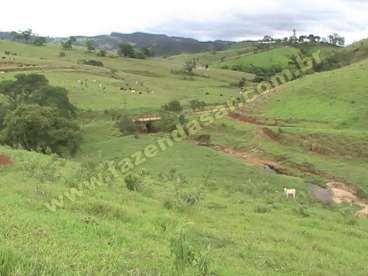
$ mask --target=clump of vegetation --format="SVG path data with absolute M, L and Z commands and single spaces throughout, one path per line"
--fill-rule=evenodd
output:
M 95 66 L 99 67 L 103 67 L 105 65 L 100 61 L 90 59 L 92 60 L 88 60 L 82 59 L 83 60 L 79 60 L 80 65 L 81 64 Z
M 92 40 L 87 40 L 86 43 L 86 47 L 88 51 L 94 51 L 95 49 L 94 45 Z
M 165 131 L 167 132 L 172 131 L 176 128 L 177 124 L 182 122 L 182 121 L 186 119 L 182 117 L 184 116 L 179 116 L 176 114 L 169 112 L 161 112 L 160 115 L 161 119 L 153 124 L 153 127 L 158 131 Z
M 33 150 L 44 153 L 50 153 L 50 151 L 61 155 L 70 154 L 75 154 L 79 146 L 81 140 L 80 129 L 77 123 L 65 117 L 60 116 L 58 110 L 54 108 L 46 106 L 42 106 L 35 104 L 30 104 L 26 105 L 21 105 L 14 110 L 6 115 L 4 123 L 3 136 L 3 142 L 14 147 L 21 145 L 24 149 Z
M 73 46 L 73 42 L 74 43 L 76 42 L 76 38 L 74 37 L 68 37 L 70 38 L 65 41 L 61 42 L 61 46 L 63 50 L 72 50 Z
M 206 102 L 204 101 L 195 100 L 191 100 L 189 104 L 190 104 L 190 106 L 194 111 L 197 110 L 201 110 L 206 106 Z
M 134 48 L 132 45 L 125 43 L 121 44 L 120 43 L 118 50 L 118 55 L 121 56 L 132 58 L 140 59 L 144 59 L 148 57 L 152 57 L 154 54 L 151 50 L 147 48 L 139 49 Z
M 162 108 L 164 111 L 179 112 L 183 111 L 183 107 L 179 101 L 178 100 L 174 100 L 162 106 Z
M 81 139 L 79 127 L 75 120 L 76 110 L 67 97 L 67 92 L 64 88 L 58 87 L 50 86 L 47 79 L 42 75 L 36 74 L 20 74 L 15 76 L 15 80 L 4 81 L 0 83 L 0 95 L 6 98 L 7 105 L 0 105 L 0 111 L 1 141 L 14 147 L 22 146 L 24 149 L 39 151 L 45 153 L 53 152 L 61 155 L 66 154 L 73 154 L 77 151 Z
M 211 144 L 211 136 L 208 134 L 202 134 L 195 137 L 195 139 L 198 143 L 199 145 L 206 146 L 210 146 Z
M 192 240 L 188 231 L 183 227 L 179 227 L 176 236 L 172 238 L 170 243 L 171 247 L 171 253 L 174 258 L 173 263 L 173 267 L 175 271 L 178 275 L 199 275 L 203 276 L 216 275 L 211 269 L 211 261 L 209 255 L 211 250 L 208 248 L 204 251 L 199 249 Z
M 97 54 L 97 56 L 102 57 L 106 57 L 107 53 L 105 50 L 99 50 Z
M 132 117 L 127 115 L 122 115 L 117 123 L 117 126 L 119 130 L 123 135 L 127 135 L 136 133 L 137 131 L 137 127 Z
M 136 175 L 130 174 L 132 175 L 127 176 L 125 179 L 126 186 L 129 191 L 140 191 L 142 189 L 143 185 L 141 178 Z
M 246 72 L 255 74 L 256 76 L 254 80 L 256 82 L 261 82 L 269 80 L 271 77 L 281 72 L 282 72 L 282 67 L 278 65 L 273 65 L 267 68 L 263 67 L 260 67 L 252 65 L 243 67 L 239 65 L 235 65 L 235 69 L 233 65 L 232 69 L 238 71 L 244 71 Z
M 37 46 L 43 46 L 47 43 L 47 39 L 45 37 L 39 36 L 33 33 L 32 29 L 26 29 L 28 30 L 17 32 L 13 32 L 11 33 L 14 40 L 19 42 L 36 45 Z

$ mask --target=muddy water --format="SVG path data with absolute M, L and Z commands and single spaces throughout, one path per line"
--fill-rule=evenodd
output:
M 312 184 L 308 184 L 309 186 L 309 188 L 313 196 L 318 200 L 324 203 L 333 203 L 334 201 L 334 196 L 333 192 L 329 189 L 326 189 L 316 185 Z

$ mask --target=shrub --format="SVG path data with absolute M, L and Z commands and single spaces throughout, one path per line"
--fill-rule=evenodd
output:
M 117 124 L 117 126 L 122 134 L 127 135 L 135 133 L 137 131 L 137 127 L 133 120 L 130 116 L 125 115 L 123 116 L 122 116 Z
M 184 109 L 183 108 L 179 101 L 175 100 L 174 100 L 172 101 L 171 101 L 167 104 L 163 105 L 162 108 L 165 111 L 180 112 Z
M 81 64 L 95 66 L 99 67 L 103 67 L 104 65 L 101 61 L 93 60 L 79 60 L 80 65 Z
M 97 56 L 102 57 L 106 57 L 106 53 L 107 54 L 105 50 L 99 50 L 99 53 L 98 51 Z
M 195 100 L 191 100 L 190 103 L 191 108 L 194 110 L 203 109 L 206 105 L 207 104 L 203 101 Z
M 19 74 L 15 76 L 15 80 L 4 81 L 0 83 L 0 93 L 7 97 L 12 104 L 14 110 L 17 106 L 23 104 L 37 104 L 41 106 L 50 106 L 58 110 L 59 115 L 70 118 L 75 117 L 76 109 L 70 102 L 68 96 L 68 91 L 61 87 L 50 86 L 48 81 L 43 75 L 37 74 Z
M 140 191 L 142 187 L 142 183 L 140 178 L 138 176 L 134 175 L 130 175 L 125 178 L 125 180 L 126 186 L 129 191 Z
M 136 58 L 135 53 L 134 47 L 129 44 L 126 44 L 124 43 L 119 45 L 118 54 L 120 56 L 128 57 L 132 58 Z
M 211 261 L 209 254 L 210 252 L 209 247 L 207 250 L 203 251 L 195 245 L 193 240 L 189 232 L 183 227 L 178 227 L 177 233 L 175 237 L 171 239 L 170 243 L 171 251 L 171 255 L 174 257 L 173 264 L 175 271 L 178 275 L 199 275 L 203 276 L 216 275 L 210 268 Z
M 238 85 L 239 88 L 244 88 L 246 83 L 246 79 L 243 77 L 239 80 Z
M 168 112 L 161 112 L 160 114 L 161 120 L 154 122 L 152 126 L 155 129 L 159 131 L 167 132 L 175 130 L 178 123 L 180 123 L 179 117 L 175 114 Z
M 265 206 L 256 206 L 254 211 L 257 213 L 261 213 L 261 214 L 270 212 L 271 211 L 269 207 Z
M 198 136 L 194 139 L 198 142 L 199 145 L 208 146 L 211 144 L 211 136 L 207 134 L 203 134 Z
M 58 111 L 54 108 L 32 104 L 33 105 L 22 105 L 13 111 L 7 114 L 4 123 L 4 141 L 5 143 L 14 147 L 20 145 L 25 149 L 39 151 L 43 153 L 49 153 L 49 150 L 60 155 L 76 153 L 81 140 L 80 128 L 74 121 L 60 116 Z

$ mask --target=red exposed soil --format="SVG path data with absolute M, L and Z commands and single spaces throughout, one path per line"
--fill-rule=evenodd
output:
M 8 166 L 13 164 L 13 161 L 8 157 L 6 155 L 0 154 L 0 166 Z
M 225 153 L 229 155 L 234 156 L 247 161 L 253 164 L 264 168 L 266 167 L 271 168 L 271 169 L 281 173 L 285 169 L 274 161 L 261 159 L 254 155 L 249 153 L 238 151 L 234 149 L 227 147 L 219 145 L 215 145 L 213 148 L 217 150 Z
M 253 124 L 259 124 L 255 118 L 247 117 L 244 116 L 236 113 L 233 113 L 229 114 L 229 117 L 236 120 L 240 121 L 244 123 Z

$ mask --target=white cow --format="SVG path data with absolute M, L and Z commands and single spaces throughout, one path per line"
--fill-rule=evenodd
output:
M 290 189 L 284 188 L 284 192 L 287 198 L 289 198 L 291 195 L 295 200 L 296 196 L 296 189 Z

